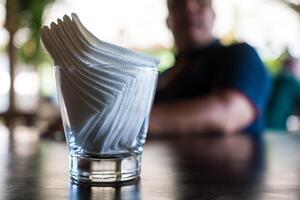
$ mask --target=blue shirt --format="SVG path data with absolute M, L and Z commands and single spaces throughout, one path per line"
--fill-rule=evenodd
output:
M 166 71 L 160 75 L 160 79 L 162 79 L 174 70 L 184 63 L 184 67 L 172 79 L 164 88 L 158 88 L 155 99 L 155 103 L 164 103 L 187 99 L 203 97 L 212 93 L 228 89 L 237 91 L 246 97 L 256 110 L 257 112 L 257 118 L 243 131 L 253 134 L 258 134 L 262 132 L 264 128 L 265 108 L 270 86 L 270 78 L 265 66 L 254 48 L 245 43 L 236 44 L 229 46 L 224 46 L 217 40 L 207 47 L 199 49 L 194 49 L 187 52 L 182 52 L 177 55 L 176 63 L 174 67 Z

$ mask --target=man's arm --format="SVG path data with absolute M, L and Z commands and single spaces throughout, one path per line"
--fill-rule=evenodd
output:
M 218 131 L 228 134 L 232 134 L 241 130 L 250 124 L 256 118 L 256 112 L 255 108 L 246 97 L 238 92 L 232 91 L 225 91 L 220 94 L 213 94 L 203 98 L 194 99 L 166 104 L 160 104 L 153 107 L 150 124 L 150 131 L 152 135 L 177 134 L 184 134 L 207 131 L 211 130 Z

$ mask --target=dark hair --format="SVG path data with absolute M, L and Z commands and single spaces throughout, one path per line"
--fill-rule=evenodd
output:
M 171 6 L 171 2 L 174 3 L 176 3 L 176 1 L 185 1 L 183 0 L 167 0 L 167 5 L 169 10 Z M 212 0 L 206 0 L 209 1 L 211 4 L 212 2 Z M 201 0 L 199 0 L 197 0 L 199 1 Z M 202 0 L 203 1 L 205 0 Z

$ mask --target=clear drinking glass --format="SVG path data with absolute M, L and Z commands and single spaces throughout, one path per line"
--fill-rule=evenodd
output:
M 141 171 L 141 157 L 146 138 L 149 122 L 149 117 L 153 101 L 156 85 L 158 72 L 156 68 L 131 66 L 77 66 L 67 67 L 55 67 L 55 74 L 61 112 L 67 144 L 69 148 L 70 158 L 70 173 L 72 179 L 79 182 L 96 183 L 125 181 L 134 179 L 138 177 Z

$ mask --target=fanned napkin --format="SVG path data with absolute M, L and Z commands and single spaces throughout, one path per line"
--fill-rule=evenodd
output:
M 71 150 L 78 153 L 105 154 L 114 154 L 127 153 L 131 150 L 137 151 L 144 141 L 146 136 L 152 102 L 156 85 L 158 60 L 151 56 L 141 53 L 100 40 L 85 28 L 75 13 L 70 16 L 65 15 L 62 20 L 58 18 L 57 23 L 52 22 L 50 27 L 44 26 L 41 32 L 41 38 L 45 47 L 53 59 L 56 66 L 56 77 L 62 115 L 66 134 Z

